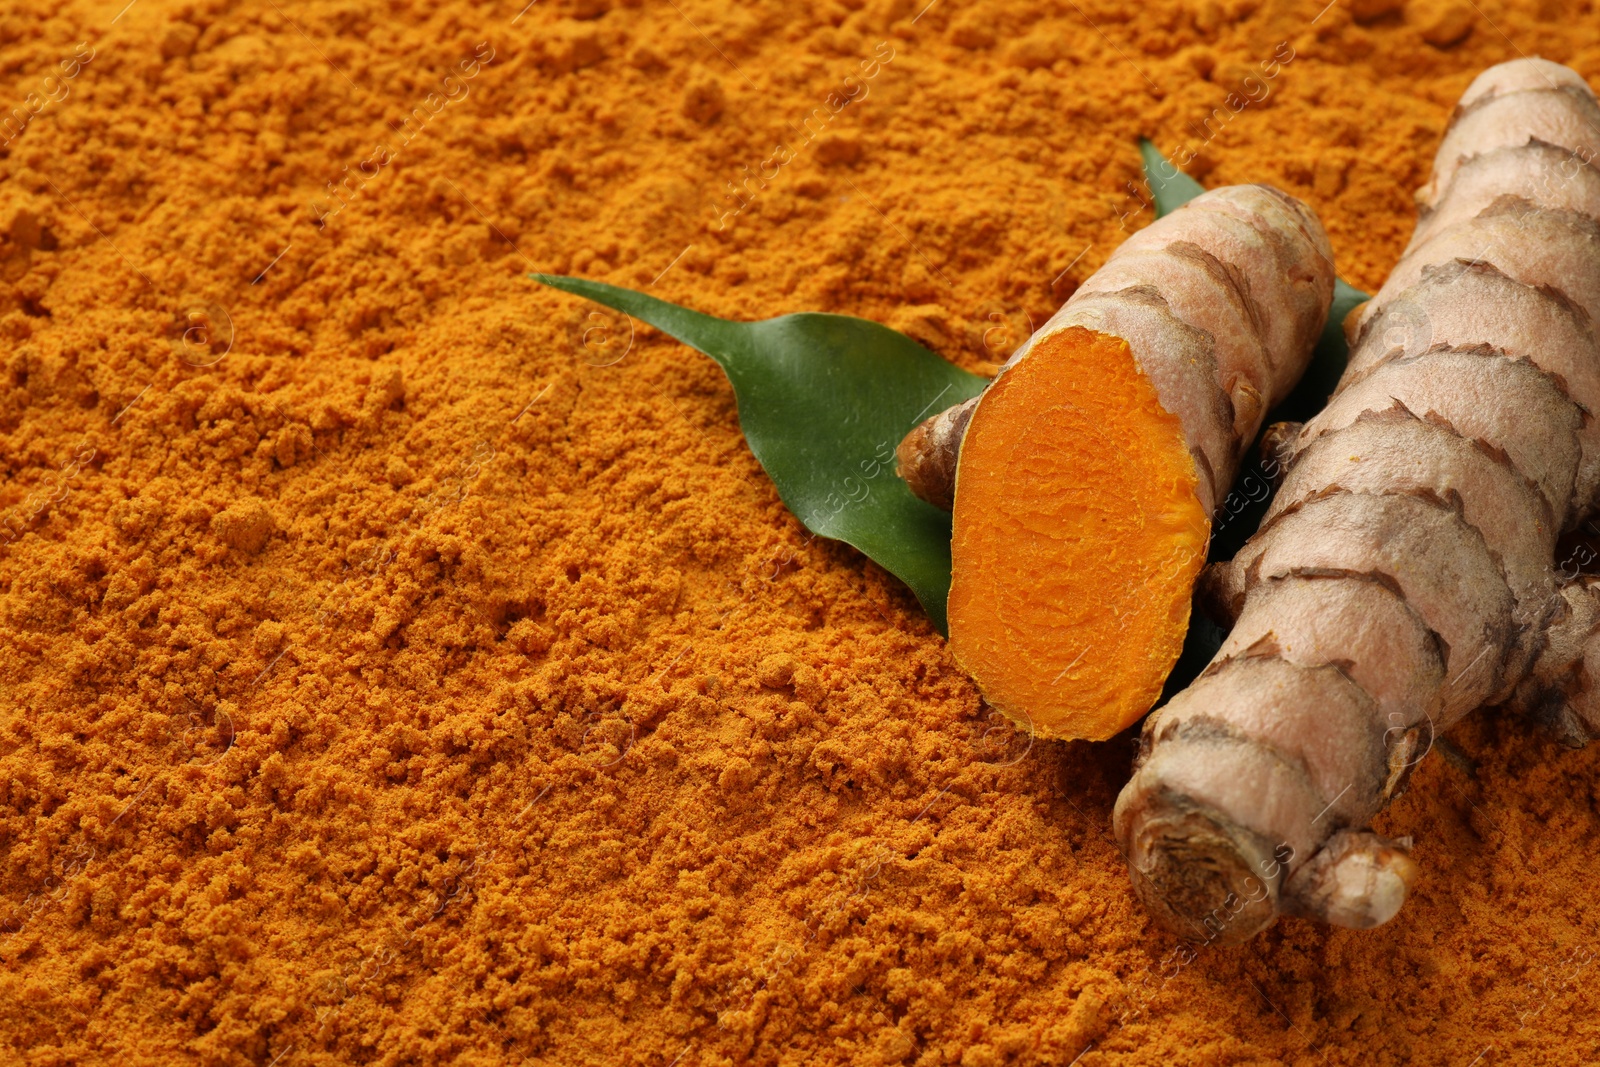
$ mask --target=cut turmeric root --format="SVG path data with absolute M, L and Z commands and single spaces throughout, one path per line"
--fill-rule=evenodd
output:
M 948 608 L 960 661 L 982 665 L 981 687 L 989 703 L 1019 718 L 1027 716 L 1045 735 L 1103 739 L 1149 710 L 1179 653 L 1188 621 L 1191 589 L 1204 559 L 1210 524 L 1197 496 L 1198 475 L 1178 419 L 1164 409 L 1123 339 L 1073 326 L 1037 343 L 1032 357 L 996 381 L 973 416 L 964 447 L 962 480 L 954 511 L 954 579 Z
M 1204 560 L 1213 514 L 1268 409 L 1297 383 L 1324 323 L 1333 288 L 1331 249 L 1316 216 L 1296 200 L 1266 186 L 1235 186 L 1209 191 L 1129 239 L 1013 357 L 980 399 L 935 416 L 909 434 L 898 451 L 900 471 L 917 494 L 934 503 L 953 500 L 952 583 L 949 602 L 950 648 L 989 702 L 1045 737 L 1106 739 L 1131 724 L 1152 707 L 1182 648 L 1193 584 Z

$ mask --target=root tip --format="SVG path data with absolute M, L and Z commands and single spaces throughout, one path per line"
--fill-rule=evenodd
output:
M 1396 916 L 1420 874 L 1420 867 L 1409 857 L 1409 839 L 1391 841 L 1367 831 L 1338 831 L 1305 865 L 1295 872 L 1286 887 L 1286 910 L 1301 916 L 1352 929 L 1372 929 Z

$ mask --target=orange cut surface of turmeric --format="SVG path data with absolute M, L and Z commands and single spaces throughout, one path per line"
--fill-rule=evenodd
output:
M 1027 357 L 1001 375 L 974 414 L 960 454 L 953 520 L 953 582 L 949 600 L 950 648 L 991 704 L 1050 738 L 1107 739 L 1134 722 L 1152 706 L 1181 650 L 1190 612 L 1190 592 L 1204 560 L 1210 525 L 1197 496 L 1198 473 L 1178 418 L 1164 409 L 1125 340 L 1074 326 L 1041 338 Z

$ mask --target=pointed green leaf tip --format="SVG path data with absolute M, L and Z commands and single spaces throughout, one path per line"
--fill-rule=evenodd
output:
M 1150 140 L 1141 138 L 1139 145 L 1145 175 L 1154 201 L 1155 215 L 1159 218 L 1170 213 L 1205 191 L 1198 181 L 1183 173 L 1160 152 Z
M 808 312 L 748 323 L 719 319 L 634 291 L 578 278 L 532 273 L 535 281 L 594 301 L 649 324 L 711 357 L 723 368 L 735 392 L 741 431 L 787 507 L 813 533 L 849 543 L 907 584 L 941 633 L 946 631 L 946 604 L 950 582 L 951 516 L 913 496 L 894 470 L 894 450 L 904 435 L 922 418 L 981 393 L 988 380 L 957 368 L 900 333 L 865 319 Z

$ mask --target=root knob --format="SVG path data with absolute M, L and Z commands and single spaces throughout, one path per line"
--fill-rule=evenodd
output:
M 1125 815 L 1119 810 L 1118 828 L 1136 895 L 1164 927 L 1180 936 L 1209 943 L 1238 944 L 1270 925 L 1279 913 L 1278 865 L 1268 844 L 1215 812 L 1170 794 L 1157 797 L 1141 810 Z

